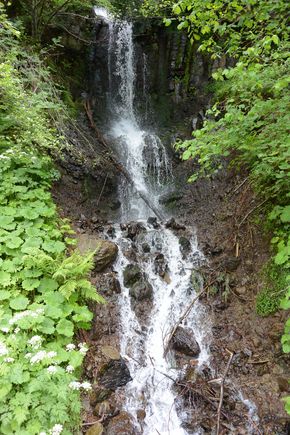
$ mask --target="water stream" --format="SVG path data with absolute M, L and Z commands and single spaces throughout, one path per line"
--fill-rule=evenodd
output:
M 136 427 L 145 435 L 187 435 L 182 423 L 182 413 L 178 408 L 178 401 L 172 387 L 179 373 L 172 353 L 164 357 L 164 345 L 170 331 L 198 290 L 193 284 L 191 279 L 193 270 L 198 268 L 204 257 L 198 249 L 193 228 L 190 242 L 191 248 L 187 256 L 183 255 L 178 237 L 162 223 L 148 224 L 147 219 L 154 214 L 137 192 L 142 192 L 162 215 L 166 215 L 159 202 L 159 198 L 166 190 L 172 178 L 170 161 L 164 146 L 154 131 L 147 131 L 141 128 L 142 123 L 135 109 L 136 63 L 132 24 L 125 21 L 113 20 L 104 9 L 96 9 L 96 14 L 106 20 L 109 34 L 108 41 L 108 92 L 107 96 L 108 118 L 108 128 L 107 137 L 114 145 L 117 156 L 130 175 L 134 186 L 125 182 L 120 184 L 119 193 L 121 206 L 120 222 L 138 221 L 141 229 L 134 240 L 124 237 L 119 224 L 115 224 L 116 232 L 115 241 L 119 247 L 119 256 L 116 268 L 121 285 L 120 308 L 121 325 L 120 340 L 121 354 L 128 362 L 133 381 L 128 384 L 125 391 L 126 401 L 123 407 L 135 417 Z M 130 262 L 126 254 L 130 249 L 135 251 L 138 265 L 153 290 L 152 306 L 145 300 L 141 302 L 147 307 L 147 315 L 141 316 L 136 314 L 129 289 L 123 283 L 123 271 Z M 197 363 L 200 368 L 209 364 L 209 346 L 211 338 L 211 329 L 210 320 L 205 308 L 197 301 L 183 326 L 189 327 L 200 347 L 200 352 Z M 166 270 L 166 274 L 161 275 L 155 265 L 159 255 Z M 146 68 L 143 70 L 143 93 L 146 93 Z M 140 409 L 145 411 L 145 419 L 138 422 L 138 413 Z M 145 54 L 142 61 L 146 65 Z M 196 434 L 203 433 L 197 429 Z

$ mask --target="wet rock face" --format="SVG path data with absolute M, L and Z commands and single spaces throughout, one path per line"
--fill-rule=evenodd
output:
M 107 435 L 136 435 L 139 433 L 138 432 L 134 426 L 132 417 L 127 413 L 122 411 L 119 415 L 110 420 L 109 424 L 107 428 Z
M 184 225 L 180 224 L 177 222 L 176 222 L 174 218 L 172 218 L 166 222 L 165 226 L 166 228 L 170 228 L 177 231 L 180 230 L 184 230 L 187 228 Z
M 190 240 L 183 236 L 182 235 L 179 239 L 180 248 L 181 252 L 183 255 L 184 256 L 188 255 L 191 251 L 191 245 Z
M 121 229 L 122 231 L 126 231 L 125 237 L 126 237 L 134 241 L 137 236 L 142 232 L 146 231 L 146 230 L 142 224 L 138 222 L 131 222 L 126 225 L 121 225 Z
M 77 236 L 78 242 L 78 247 L 79 251 L 83 254 L 88 252 L 97 251 L 94 257 L 95 270 L 98 272 L 102 271 L 112 264 L 115 260 L 117 256 L 118 252 L 118 248 L 116 244 L 110 241 L 104 240 L 89 234 L 80 234 Z
M 142 274 L 141 270 L 139 266 L 134 264 L 130 264 L 128 265 L 127 265 L 123 273 L 124 281 L 124 285 L 127 287 L 131 287 L 136 283 L 142 278 Z
M 130 292 L 130 296 L 136 300 L 136 301 L 140 301 L 148 299 L 152 299 L 153 293 L 153 289 L 151 285 L 146 281 L 145 280 L 141 282 L 137 282 L 131 287 Z
M 165 276 L 167 272 L 168 274 L 168 266 L 166 262 L 165 261 L 164 255 L 162 253 L 158 253 L 160 254 L 157 254 L 154 260 L 154 268 L 156 273 L 158 273 L 163 279 Z
M 132 380 L 128 367 L 123 359 L 117 360 L 112 360 L 103 366 L 100 371 L 99 380 L 99 384 L 108 389 L 115 391 L 117 388 L 125 385 Z
M 172 348 L 175 350 L 188 356 L 197 357 L 200 352 L 200 348 L 198 344 L 193 335 L 193 332 L 188 328 L 184 328 L 179 326 L 176 331 L 172 338 L 171 343 Z
M 158 229 L 160 226 L 157 221 L 157 218 L 155 217 L 149 217 L 147 221 L 147 223 L 153 227 L 154 229 Z

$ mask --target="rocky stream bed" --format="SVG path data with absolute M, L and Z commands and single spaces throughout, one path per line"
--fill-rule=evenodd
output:
M 222 420 L 222 433 L 249 434 L 287 434 L 289 429 L 281 398 L 289 391 L 289 360 L 281 351 L 280 339 L 285 318 L 281 311 L 267 318 L 260 318 L 255 311 L 255 296 L 262 286 L 260 270 L 269 257 L 268 238 L 255 223 L 249 220 L 238 228 L 238 223 L 258 203 L 248 183 L 237 190 L 248 174 L 237 174 L 232 170 L 225 169 L 223 173 L 210 180 L 202 180 L 194 185 L 183 184 L 177 206 L 175 231 L 178 235 L 182 246 L 186 246 L 188 227 L 195 226 L 200 247 L 207 258 L 200 271 L 206 282 L 216 281 L 200 299 L 210 312 L 212 327 L 212 334 L 210 346 L 212 367 L 217 378 L 224 374 L 230 350 L 234 355 L 226 381 Z M 90 200 L 86 200 L 68 170 L 62 180 L 55 185 L 54 196 L 64 215 L 72 219 L 82 251 L 94 247 L 101 239 L 102 246 L 96 258 L 96 267 L 91 278 L 97 289 L 106 299 L 106 305 L 93 305 L 94 320 L 91 332 L 80 332 L 80 339 L 85 339 L 91 347 L 84 368 L 84 375 L 92 379 L 94 390 L 90 397 L 84 397 L 83 428 L 84 433 L 93 434 L 123 435 L 138 434 L 144 418 L 144 410 L 138 410 L 140 427 L 136 428 L 130 415 L 122 410 L 124 385 L 132 380 L 126 362 L 120 354 L 119 319 L 118 299 L 121 291 L 114 265 L 117 253 L 116 245 L 110 242 L 114 229 L 111 223 L 99 217 Z M 198 350 L 194 337 L 180 328 L 173 344 L 180 367 L 186 368 L 183 376 L 176 383 L 176 390 L 183 406 L 188 412 L 188 429 L 200 424 L 207 434 L 215 430 L 217 407 L 220 386 L 211 382 L 214 376 L 206 369 L 197 375 L 194 357 Z M 140 315 L 145 317 L 149 310 L 151 289 L 142 281 L 141 289 L 137 281 L 143 278 L 134 263 L 135 252 L 131 250 L 128 254 L 130 264 L 125 273 L 126 284 L 131 286 L 132 304 L 139 304 Z M 256 407 L 252 412 L 253 421 L 249 420 L 249 410 L 246 403 L 234 399 L 238 387 L 243 394 L 244 400 L 249 399 Z M 134 223 L 122 229 L 130 239 L 134 238 L 138 224 Z M 183 173 L 192 170 L 190 163 L 181 163 Z M 236 257 L 236 235 L 239 241 L 239 253 Z M 155 260 L 159 268 L 161 258 Z M 145 254 L 148 247 L 143 245 Z M 71 197 L 72 186 L 75 193 Z

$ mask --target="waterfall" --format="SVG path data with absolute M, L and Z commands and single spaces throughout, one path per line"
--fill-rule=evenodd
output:
M 119 189 L 119 196 L 121 204 L 120 222 L 138 221 L 140 230 L 133 238 L 126 237 L 121 229 L 124 225 L 115 224 L 115 241 L 119 248 L 119 256 L 115 267 L 122 290 L 119 301 L 120 307 L 120 348 L 122 357 L 128 362 L 133 381 L 127 385 L 124 392 L 124 409 L 134 417 L 137 432 L 146 435 L 184 435 L 189 434 L 184 427 L 182 411 L 180 411 L 177 398 L 172 387 L 180 372 L 178 368 L 172 352 L 164 356 L 165 342 L 171 330 L 199 289 L 192 282 L 191 278 L 193 270 L 198 268 L 204 260 L 202 254 L 198 249 L 194 229 L 189 243 L 189 249 L 186 255 L 182 252 L 179 238 L 172 230 L 156 220 L 154 225 L 147 220 L 152 214 L 152 210 L 138 193 L 142 193 L 161 214 L 165 213 L 158 200 L 173 180 L 171 165 L 164 145 L 154 131 L 141 129 L 142 121 L 136 111 L 136 54 L 133 39 L 133 28 L 132 23 L 111 18 L 104 10 L 97 9 L 97 13 L 106 21 L 108 30 L 108 52 L 107 139 L 114 145 L 116 154 L 133 181 L 135 189 L 125 181 L 121 182 Z M 199 356 L 195 360 L 197 370 L 209 365 L 211 333 L 211 322 L 205 307 L 197 301 L 183 325 L 191 331 L 200 348 Z M 129 288 L 124 285 L 124 270 L 132 262 L 139 268 L 144 280 L 153 292 L 150 302 L 141 300 L 148 313 L 142 317 L 136 311 Z M 142 54 L 143 73 L 141 95 L 147 107 L 146 88 L 146 56 Z M 156 260 L 161 258 L 166 272 L 162 275 L 156 266 Z M 142 422 L 137 418 L 139 409 L 144 410 Z M 134 260 L 129 260 L 127 254 L 134 251 Z M 204 432 L 197 427 L 194 434 L 200 434 Z
M 171 166 L 165 148 L 160 139 L 153 131 L 145 131 L 141 129 L 137 114 L 135 112 L 135 90 L 136 80 L 135 53 L 133 41 L 133 31 L 132 24 L 125 21 L 116 20 L 109 22 L 108 28 L 109 34 L 108 61 L 108 81 L 109 85 L 107 102 L 109 119 L 108 138 L 115 145 L 115 149 L 120 161 L 128 172 L 135 187 L 128 186 L 126 182 L 120 184 L 119 194 L 122 206 L 121 217 L 123 221 L 144 219 L 152 215 L 152 211 L 140 196 L 134 192 L 134 188 L 143 195 L 150 200 L 155 209 L 160 210 L 158 199 L 166 189 L 166 183 L 171 182 Z

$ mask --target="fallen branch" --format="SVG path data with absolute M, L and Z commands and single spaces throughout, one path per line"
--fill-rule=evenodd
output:
M 238 225 L 238 227 L 240 227 L 254 211 L 259 208 L 267 202 L 270 198 L 268 198 L 266 199 L 256 206 L 249 211 Z
M 249 177 L 246 177 L 236 188 L 232 191 L 231 196 L 235 193 L 245 184 Z
M 234 355 L 235 354 L 227 349 L 227 351 L 230 355 L 226 368 L 225 372 L 221 379 L 221 383 L 220 396 L 218 409 L 217 414 L 217 420 L 216 435 L 219 435 L 220 433 L 220 422 L 222 407 L 224 395 L 224 384 Z
M 167 343 L 165 346 L 164 352 L 164 356 L 165 358 L 167 354 L 169 349 L 171 339 L 172 339 L 178 327 L 186 318 L 189 314 L 193 307 L 195 303 L 203 293 L 205 293 L 208 289 L 216 280 L 215 278 L 213 281 L 208 284 L 205 288 L 196 295 L 184 312 L 177 322 L 176 322 L 171 331 L 168 338 Z

